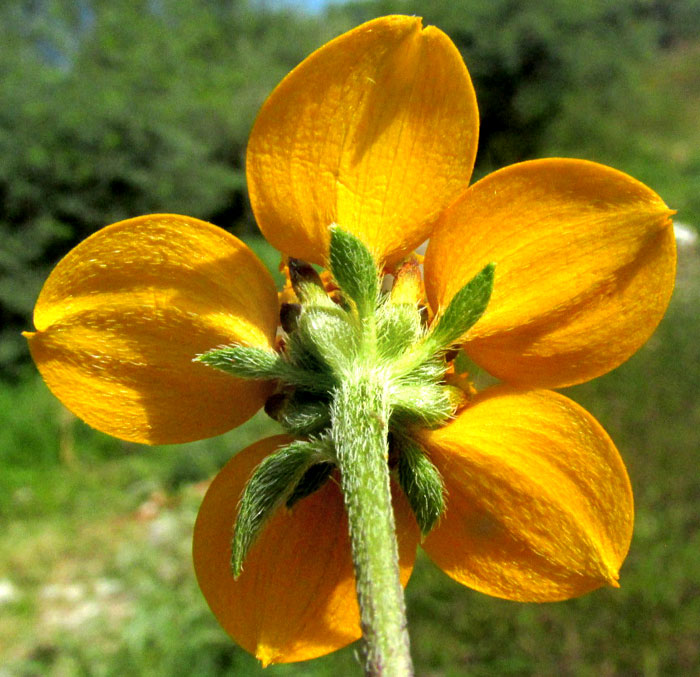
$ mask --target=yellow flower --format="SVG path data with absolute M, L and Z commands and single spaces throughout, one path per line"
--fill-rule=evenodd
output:
M 463 339 L 469 357 L 505 383 L 480 393 L 444 427 L 415 433 L 444 478 L 448 512 L 422 544 L 429 556 L 456 581 L 495 596 L 533 601 L 566 599 L 616 581 L 632 535 L 633 509 L 629 479 L 615 446 L 597 422 L 577 404 L 550 389 L 589 380 L 618 366 L 646 341 L 664 313 L 674 284 L 675 248 L 669 210 L 656 194 L 627 175 L 591 162 L 563 159 L 526 162 L 498 171 L 468 188 L 477 147 L 478 113 L 471 81 L 458 51 L 446 35 L 415 17 L 391 16 L 369 22 L 323 46 L 286 77 L 263 106 L 252 133 L 247 156 L 248 186 L 257 222 L 268 240 L 285 254 L 326 265 L 331 223 L 356 235 L 389 271 L 429 236 L 424 286 L 437 318 L 457 291 L 489 262 L 497 263 L 494 290 L 486 312 Z M 253 253 L 237 239 L 214 226 L 186 217 L 158 214 L 122 222 L 95 233 L 61 261 L 44 286 L 35 309 L 35 333 L 27 334 L 32 354 L 51 390 L 75 413 L 96 428 L 125 439 L 149 443 L 183 442 L 219 434 L 248 419 L 272 391 L 269 383 L 241 380 L 191 361 L 194 356 L 221 345 L 236 343 L 272 348 L 279 318 L 274 284 Z M 221 624 L 242 646 L 266 663 L 304 660 L 330 652 L 360 637 L 360 627 L 342 497 L 335 481 L 273 517 L 249 553 L 243 574 L 235 582 L 230 572 L 231 535 L 238 499 L 255 465 L 290 439 L 284 436 L 262 440 L 236 455 L 212 482 L 195 526 L 194 559 L 200 586 Z M 403 585 L 408 581 L 420 535 L 405 496 L 393 490 Z

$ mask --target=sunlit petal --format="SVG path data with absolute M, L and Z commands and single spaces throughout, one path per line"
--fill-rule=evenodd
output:
M 675 244 L 669 209 L 655 193 L 631 177 L 605 166 L 578 160 L 548 159 L 514 165 L 489 176 L 472 186 L 447 212 L 431 239 L 425 260 L 427 293 L 434 308 L 444 307 L 461 286 L 492 260 L 497 264 L 493 295 L 485 314 L 468 334 L 466 348 L 471 357 L 495 376 L 519 385 L 557 387 L 589 380 L 618 366 L 642 345 L 657 326 L 669 302 L 675 275 Z
M 33 357 L 49 387 L 67 407 L 93 427 L 122 439 L 153 444 L 181 442 L 217 435 L 247 420 L 263 403 L 269 389 L 265 383 L 237 379 L 192 361 L 196 355 L 222 344 L 240 342 L 260 346 L 272 346 L 277 324 L 277 299 L 273 279 L 251 250 L 234 236 L 210 224 L 187 217 L 171 215 L 152 215 L 124 221 L 100 230 L 71 251 L 52 272 L 41 292 L 34 313 L 35 332 L 26 334 Z
M 379 260 L 395 261 L 424 241 L 441 211 L 466 187 L 473 167 L 478 135 L 478 113 L 472 83 L 457 49 L 446 35 L 433 26 L 423 29 L 420 17 L 390 16 L 371 21 L 335 39 L 311 55 L 284 79 L 261 109 L 250 138 L 247 159 L 248 184 L 253 208 L 261 230 L 270 242 L 285 253 L 322 264 L 327 256 L 330 224 L 335 223 L 361 238 Z
M 617 585 L 618 570 L 628 550 L 633 527 L 633 507 L 631 490 L 625 467 L 613 443 L 592 416 L 568 398 L 551 391 L 521 391 L 503 385 L 483 392 L 452 423 L 441 429 L 424 433 L 423 441 L 443 477 L 447 492 L 447 513 L 423 544 L 430 557 L 447 573 L 460 583 L 489 594 L 519 601 L 552 601 L 578 596 L 603 585 Z
M 307 660 L 336 650 L 361 637 L 346 517 L 341 493 L 336 482 L 331 479 L 317 492 L 299 502 L 291 509 L 281 508 L 266 526 L 246 558 L 242 575 L 234 582 L 230 566 L 232 530 L 240 494 L 254 467 L 267 455 L 291 440 L 283 435 L 264 439 L 236 455 L 215 478 L 204 499 L 195 526 L 193 553 L 198 581 L 210 607 L 223 627 L 243 648 L 257 656 L 265 664 Z M 412 570 L 419 533 L 403 494 L 394 488 L 394 500 L 400 556 L 401 580 L 405 586 Z

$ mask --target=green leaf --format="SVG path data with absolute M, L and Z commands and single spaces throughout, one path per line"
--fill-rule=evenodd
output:
M 380 306 L 377 313 L 377 340 L 379 353 L 388 358 L 395 358 L 401 355 L 420 340 L 423 334 L 421 315 L 418 308 L 408 304 L 397 304 L 387 301 Z
M 314 464 L 309 468 L 296 486 L 286 502 L 286 507 L 291 508 L 299 501 L 309 496 L 321 488 L 330 477 L 335 467 L 334 463 L 328 462 Z
M 329 442 L 321 441 L 296 441 L 264 459 L 256 469 L 245 487 L 241 499 L 232 542 L 231 567 L 234 577 L 239 577 L 247 553 L 261 532 L 266 522 L 279 507 L 289 498 L 310 467 L 317 463 L 327 461 L 328 457 L 326 450 Z
M 194 361 L 200 362 L 206 365 L 245 379 L 270 379 L 275 378 L 278 369 L 279 355 L 273 351 L 251 346 L 239 345 L 232 345 L 214 349 L 196 357 Z
M 444 424 L 454 413 L 461 400 L 458 389 L 443 384 L 429 383 L 415 384 L 398 384 L 393 386 L 390 391 L 390 403 L 392 410 L 391 424 L 406 425 L 418 425 L 425 428 L 433 428 Z
M 441 474 L 415 442 L 404 437 L 395 436 L 395 440 L 399 447 L 398 476 L 399 482 L 408 500 L 417 522 L 423 536 L 427 536 L 445 511 L 444 488 Z
M 291 434 L 303 437 L 320 433 L 330 426 L 330 403 L 327 397 L 312 396 L 307 393 L 297 391 L 292 394 L 285 394 L 279 393 L 268 399 L 265 405 L 265 412 L 272 418 L 282 425 L 285 430 Z
M 479 319 L 486 309 L 492 293 L 494 278 L 495 263 L 489 263 L 470 281 L 456 293 L 430 333 L 428 339 L 436 349 L 446 349 L 458 341 Z
M 306 370 L 287 361 L 279 354 L 274 351 L 251 346 L 238 345 L 217 348 L 198 356 L 193 360 L 243 379 L 264 380 L 281 380 L 288 384 L 299 386 L 315 392 L 326 392 L 333 387 L 333 382 L 326 373 Z
M 359 239 L 336 225 L 332 225 L 330 231 L 330 270 L 337 283 L 346 296 L 354 301 L 361 319 L 367 318 L 374 312 L 380 289 L 380 280 L 376 263 L 371 253 Z
M 345 368 L 351 363 L 357 352 L 358 344 L 357 327 L 350 321 L 350 317 L 346 311 L 335 303 L 331 307 L 305 306 L 299 319 L 297 333 L 303 343 L 322 363 L 337 373 Z

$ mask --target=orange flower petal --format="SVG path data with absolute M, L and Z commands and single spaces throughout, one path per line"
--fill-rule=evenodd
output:
M 239 453 L 216 476 L 205 497 L 195 525 L 193 551 L 196 574 L 204 596 L 222 626 L 238 644 L 261 660 L 264 665 L 308 660 L 336 650 L 359 638 L 361 634 L 347 524 L 342 495 L 335 481 L 329 481 L 320 490 L 297 503 L 291 510 L 282 507 L 267 524 L 246 558 L 242 575 L 235 582 L 230 570 L 231 538 L 239 497 L 250 474 L 264 457 L 292 440 L 284 435 L 264 439 Z M 394 502 L 399 542 L 401 582 L 406 585 L 412 570 L 419 534 L 414 518 L 402 493 L 394 488 Z
M 273 245 L 288 254 L 324 265 L 329 245 L 329 227 L 333 222 L 361 238 L 379 260 L 395 262 L 426 239 L 441 211 L 466 187 L 473 167 L 478 135 L 478 113 L 472 83 L 458 51 L 449 38 L 435 27 L 422 28 L 420 17 L 388 16 L 367 23 L 335 39 L 312 54 L 283 80 L 261 109 L 250 138 L 247 156 L 247 174 L 252 206 L 262 232 Z
M 95 428 L 122 439 L 153 444 L 183 442 L 221 434 L 246 420 L 262 405 L 269 389 L 266 383 L 240 380 L 192 361 L 196 355 L 232 341 L 271 347 L 277 326 L 277 300 L 274 282 L 266 269 L 249 248 L 232 235 L 208 223 L 180 215 L 152 215 L 124 221 L 102 229 L 76 247 L 56 266 L 42 289 L 34 313 L 35 333 L 27 333 L 31 354 L 50 389 L 71 411 Z
M 521 391 L 504 385 L 484 391 L 450 424 L 441 429 L 425 432 L 423 441 L 444 479 L 447 492 L 447 512 L 437 528 L 433 530 L 422 546 L 437 565 L 458 582 L 488 594 L 519 601 L 554 601 L 578 596 L 607 583 L 615 587 L 619 568 L 629 548 L 633 523 L 632 493 L 625 467 L 613 443 L 592 416 L 568 398 L 550 391 Z
M 627 175 L 604 166 L 579 160 L 547 159 L 514 165 L 492 174 L 470 188 L 447 212 L 431 239 L 425 260 L 427 294 L 434 309 L 444 307 L 458 290 L 491 260 L 497 264 L 493 295 L 485 314 L 467 335 L 466 351 L 478 364 L 497 377 L 518 385 L 558 387 L 585 381 L 609 371 L 630 357 L 651 335 L 668 305 L 675 277 L 675 244 L 669 209 L 653 191 Z

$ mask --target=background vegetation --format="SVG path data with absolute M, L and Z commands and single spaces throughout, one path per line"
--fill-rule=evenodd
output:
M 98 227 L 142 213 L 164 211 L 185 213 L 217 223 L 253 243 L 273 267 L 277 256 L 258 239 L 246 199 L 243 163 L 246 140 L 256 110 L 280 78 L 315 47 L 362 21 L 391 12 L 419 14 L 446 31 L 461 49 L 476 85 L 482 119 L 477 174 L 529 157 L 564 155 L 595 159 L 628 171 L 655 188 L 693 229 L 700 221 L 700 4 L 697 0 L 541 0 L 389 1 L 341 3 L 316 13 L 278 3 L 226 0 L 8 0 L 0 5 L 0 516 L 0 675 L 257 675 L 257 663 L 234 646 L 211 617 L 193 579 L 189 551 L 192 525 L 206 480 L 233 453 L 272 427 L 263 417 L 213 441 L 149 450 L 115 441 L 85 427 L 64 412 L 34 372 L 18 332 L 31 326 L 31 309 L 45 276 L 61 255 Z M 551 605 L 518 605 L 489 598 L 456 586 L 422 558 L 407 592 L 414 652 L 420 675 L 687 675 L 700 673 L 700 475 L 697 468 L 700 431 L 699 262 L 697 245 L 680 247 L 679 284 L 667 317 L 649 345 L 614 373 L 568 392 L 598 417 L 616 441 L 630 469 L 637 505 L 636 532 L 619 590 L 602 590 L 579 600 Z M 352 647 L 310 664 L 268 668 L 267 675 L 334 675 L 356 673 Z

